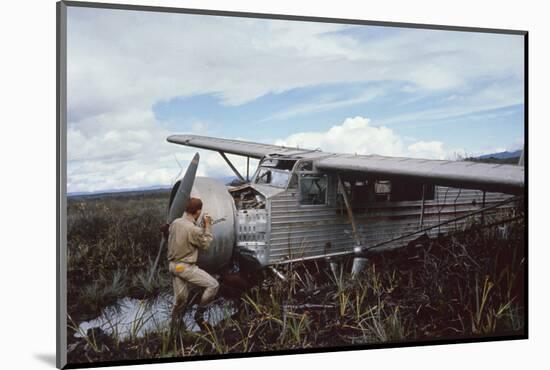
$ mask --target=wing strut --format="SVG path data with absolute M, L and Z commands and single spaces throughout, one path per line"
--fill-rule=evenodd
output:
M 353 234 L 357 247 L 361 247 L 361 243 L 353 213 L 349 199 L 343 183 L 339 174 L 337 176 L 339 186 L 342 190 L 343 197 L 347 212 L 348 218 L 349 221 L 352 227 L 352 230 Z
M 243 181 L 246 181 L 236 168 L 234 166 L 224 153 L 221 151 L 218 152 L 227 163 L 232 170 L 239 179 Z
M 339 174 L 337 175 L 339 186 L 342 190 L 344 201 L 347 211 L 349 221 L 351 224 L 354 237 L 356 243 L 356 247 L 354 249 L 355 256 L 353 260 L 351 275 L 356 276 L 363 270 L 367 260 L 364 256 L 361 255 L 361 251 L 365 248 L 361 244 L 360 236 L 358 232 L 356 223 L 354 217 L 352 207 L 343 183 Z

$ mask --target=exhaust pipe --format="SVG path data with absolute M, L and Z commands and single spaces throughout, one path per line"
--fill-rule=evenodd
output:
M 352 269 L 351 273 L 352 277 L 353 278 L 363 271 L 368 261 L 369 260 L 365 257 L 361 256 L 355 256 L 353 260 Z

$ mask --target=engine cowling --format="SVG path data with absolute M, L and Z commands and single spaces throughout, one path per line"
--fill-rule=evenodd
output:
M 214 238 L 210 247 L 205 251 L 200 251 L 197 264 L 202 268 L 209 272 L 216 272 L 230 263 L 233 253 L 233 249 L 235 245 L 235 229 L 236 211 L 233 199 L 228 191 L 226 186 L 220 181 L 212 178 L 202 177 L 196 177 L 191 193 L 191 197 L 196 197 L 201 199 L 203 203 L 203 208 L 197 224 L 202 225 L 204 215 L 207 214 L 211 217 L 213 222 L 212 231 Z

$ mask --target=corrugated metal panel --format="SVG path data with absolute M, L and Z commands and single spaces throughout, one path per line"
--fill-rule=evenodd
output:
M 334 206 L 299 206 L 299 196 L 294 189 L 276 195 L 269 201 L 270 213 L 269 243 L 267 261 L 272 264 L 286 260 L 310 257 L 352 250 L 355 245 L 351 227 L 344 209 Z M 359 235 L 363 245 L 367 247 L 420 230 L 421 201 L 408 201 L 406 202 L 381 202 L 368 204 L 363 212 L 354 211 Z M 483 191 L 465 190 L 443 187 L 436 187 L 434 199 L 425 201 L 423 227 L 429 227 L 482 208 L 483 202 Z M 462 229 L 473 220 L 465 219 L 442 226 L 429 231 L 430 236 Z M 486 193 L 484 206 L 488 206 L 511 196 L 498 193 Z M 393 248 L 405 245 L 420 235 L 414 235 L 384 246 L 384 248 Z M 328 204 L 336 204 L 332 198 Z

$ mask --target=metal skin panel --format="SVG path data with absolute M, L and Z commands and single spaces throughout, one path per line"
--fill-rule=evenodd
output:
M 284 192 L 286 190 L 270 186 L 257 184 L 250 184 L 246 186 L 258 191 L 265 199 L 265 208 L 261 209 L 241 209 L 236 212 L 236 247 L 239 254 L 249 262 L 254 261 L 253 266 L 258 267 L 263 267 L 268 265 L 269 250 L 267 246 L 268 244 L 270 229 L 270 199 L 275 196 Z
M 300 206 L 299 201 L 299 193 L 295 188 L 274 196 L 271 201 L 269 244 L 269 257 L 267 264 L 271 265 L 290 260 L 296 261 L 341 252 L 351 252 L 355 246 L 352 230 L 344 209 L 337 207 L 331 198 L 326 206 Z M 366 212 L 355 212 L 358 232 L 363 245 L 368 247 L 419 230 L 420 226 L 421 201 L 408 201 L 406 202 L 380 202 L 368 204 Z M 479 209 L 483 207 L 483 191 L 436 187 L 434 199 L 425 201 L 423 223 L 423 227 L 429 227 Z M 429 231 L 428 235 L 434 238 L 437 234 L 461 230 L 475 220 L 479 220 L 479 215 L 471 218 L 451 223 Z M 415 235 L 377 248 L 377 250 L 390 249 L 403 246 L 421 235 Z M 485 207 L 511 196 L 505 194 L 486 193 Z M 506 210 L 510 211 L 512 206 L 498 208 L 499 212 Z M 496 212 L 488 212 L 484 217 L 489 218 Z M 332 196 L 334 201 L 335 192 L 330 192 Z
M 266 247 L 268 238 L 268 214 L 266 209 L 248 209 L 237 211 L 237 247 L 240 254 L 244 256 L 247 256 L 256 261 L 261 266 L 267 265 L 268 251 Z
M 328 176 L 327 205 L 299 205 L 299 188 L 265 190 L 266 186 L 251 186 L 266 196 L 266 209 L 236 210 L 232 197 L 223 183 L 210 178 L 197 177 L 191 195 L 203 199 L 203 215 L 207 212 L 214 220 L 226 218 L 213 226 L 214 242 L 208 251 L 200 254 L 199 265 L 208 271 L 213 272 L 230 263 L 234 245 L 241 255 L 253 260 L 261 267 L 292 261 L 321 257 L 334 253 L 351 252 L 356 245 L 345 209 L 337 201 L 335 176 Z M 353 210 L 362 246 L 370 247 L 394 238 L 420 230 L 422 200 L 393 202 L 372 202 L 363 210 Z M 421 227 L 429 227 L 493 204 L 512 196 L 498 193 L 486 193 L 483 204 L 483 191 L 441 187 L 436 187 L 433 200 L 425 200 Z M 449 232 L 461 230 L 469 224 L 481 220 L 478 214 L 470 219 L 457 221 L 428 231 L 428 235 L 432 237 Z M 390 249 L 404 246 L 420 235 L 414 235 L 385 245 L 376 250 Z M 498 211 L 513 210 L 512 205 L 500 207 Z M 496 210 L 483 216 L 490 219 Z
M 520 166 L 466 162 L 384 157 L 376 155 L 353 155 L 326 153 L 319 151 L 192 135 L 173 135 L 168 138 L 168 142 L 261 159 L 267 157 L 313 161 L 312 173 L 328 175 L 326 205 L 299 205 L 299 189 L 282 189 L 256 184 L 249 185 L 266 196 L 265 210 L 255 210 L 246 216 L 239 211 L 232 235 L 222 234 L 237 241 L 238 252 L 257 261 L 260 267 L 293 261 L 322 257 L 328 254 L 350 253 L 356 245 L 346 210 L 337 200 L 337 174 L 342 173 L 350 175 L 356 174 L 394 181 L 413 181 L 428 184 L 437 184 L 434 199 L 423 201 L 384 202 L 368 203 L 363 211 L 352 211 L 356 220 L 358 237 L 363 247 L 369 248 L 381 243 L 467 214 L 507 198 L 512 194 L 522 193 L 524 189 L 524 168 Z M 428 231 L 430 236 L 462 229 L 475 220 L 491 219 L 492 215 L 504 211 L 512 212 L 513 206 L 509 204 L 492 210 L 482 216 L 478 215 L 441 226 Z M 405 245 L 420 235 L 416 234 L 384 245 L 382 250 Z M 253 236 L 247 227 L 266 221 L 264 237 Z M 220 194 L 227 194 L 231 208 L 236 208 L 227 191 L 220 188 Z M 458 189 L 457 187 L 480 190 Z M 209 256 L 213 261 L 217 256 Z
M 235 243 L 235 227 L 236 223 L 235 216 L 236 211 L 234 202 L 225 185 L 218 180 L 204 177 L 196 177 L 191 193 L 191 197 L 199 197 L 203 203 L 203 209 L 197 224 L 203 223 L 203 216 L 206 214 L 210 215 L 214 221 L 224 218 L 226 219 L 212 226 L 212 231 L 214 239 L 208 250 L 199 252 L 199 258 L 197 264 L 202 268 L 210 272 L 215 272 L 228 265 L 231 261 L 233 250 Z

